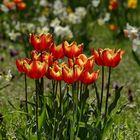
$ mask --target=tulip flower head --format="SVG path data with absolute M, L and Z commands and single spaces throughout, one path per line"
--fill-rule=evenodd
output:
M 23 0 L 15 0 L 13 1 L 17 4 L 23 2 Z
M 87 71 L 83 71 L 80 78 L 81 82 L 87 85 L 94 83 L 97 79 L 99 75 L 99 69 L 98 71 L 92 72 Z
M 114 68 L 115 67 L 120 63 L 122 56 L 124 53 L 124 51 L 120 49 L 117 51 L 115 50 L 117 49 L 110 50 L 112 49 L 107 48 L 103 50 L 104 49 L 99 48 L 101 49 L 98 49 L 98 52 L 93 49 L 92 52 L 93 56 L 94 54 L 96 64 L 98 65 L 110 67 Z
M 33 34 L 30 35 L 30 40 L 29 40 L 32 45 L 34 49 L 40 52 L 40 51 L 49 50 L 49 49 L 53 43 L 53 39 L 51 34 L 48 33 L 48 34 L 35 35 Z
M 68 84 L 73 84 L 74 82 L 74 73 L 73 68 L 69 68 L 68 66 L 64 66 L 62 69 L 63 80 Z
M 22 11 L 25 10 L 26 6 L 26 3 L 24 2 L 19 2 L 21 3 L 17 3 L 17 6 L 18 10 Z
M 105 66 L 114 68 L 115 67 L 120 63 L 122 56 L 124 53 L 124 51 L 119 49 L 117 52 L 115 48 L 114 50 L 108 49 L 106 49 L 102 52 L 102 56 L 103 62 Z
M 57 63 L 53 63 L 52 67 L 49 68 L 50 75 L 51 75 L 54 80 L 61 81 L 63 79 L 62 74 L 62 67 L 63 63 L 62 66 L 60 63 L 60 65 Z
M 109 9 L 110 11 L 114 10 L 118 8 L 119 4 L 118 0 L 110 0 L 109 3 Z
M 66 57 L 74 59 L 72 58 L 76 57 L 82 53 L 83 49 L 83 44 L 76 45 L 78 44 L 74 41 L 70 44 L 69 44 L 66 40 L 63 44 L 64 53 Z
M 17 68 L 20 73 L 24 73 L 25 72 L 24 65 L 23 67 L 24 63 L 28 63 L 28 65 L 31 61 L 31 60 L 27 58 L 22 58 L 24 59 L 18 59 L 16 60 L 16 64 Z
M 53 44 L 50 49 L 50 51 L 51 51 L 53 56 L 55 57 L 53 58 L 60 59 L 64 57 L 63 44 L 59 44 L 57 47 L 55 44 Z
M 89 70 L 91 70 L 93 68 L 94 64 L 94 56 L 92 56 L 88 58 L 85 56 L 87 55 L 81 54 L 76 58 L 76 64 L 82 67 L 84 67 L 84 69 Z
M 36 61 L 32 61 L 29 63 L 27 62 L 23 64 L 23 65 L 25 72 L 29 78 L 36 79 L 42 78 L 46 73 L 48 69 L 48 64 L 45 62 Z

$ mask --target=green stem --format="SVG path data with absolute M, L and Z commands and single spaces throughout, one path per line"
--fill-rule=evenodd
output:
M 74 140 L 74 132 L 75 134 L 74 130 L 76 118 L 76 104 L 75 93 L 76 95 L 75 90 L 75 84 L 76 84 L 75 82 L 72 86 L 72 92 L 73 106 L 73 119 L 71 121 L 71 129 L 70 136 L 70 140 Z
M 52 135 L 52 140 L 55 140 L 55 134 L 56 122 L 56 114 L 57 110 L 54 106 L 55 113 L 54 111 L 54 123 Z
M 109 67 L 109 73 L 108 78 L 107 89 L 106 100 L 105 104 L 106 102 L 105 107 L 105 112 L 104 123 L 105 123 L 107 119 L 108 109 L 108 102 L 109 94 L 110 80 L 111 71 L 111 67 Z
M 77 123 L 77 130 L 75 139 L 77 139 L 79 131 L 79 122 L 81 122 L 81 118 L 83 113 L 83 108 L 82 95 L 82 83 L 81 81 L 80 87 L 80 102 L 79 100 L 80 104 L 79 103 L 80 107 L 80 114 L 79 119 Z M 79 82 L 78 84 L 78 89 L 79 89 Z M 79 91 L 79 90 L 78 90 L 78 91 Z
M 52 80 L 52 93 L 54 97 L 55 86 L 55 82 L 56 81 Z
M 25 100 L 26 102 L 25 101 L 26 107 L 27 119 L 28 121 L 28 103 L 27 90 L 27 78 L 25 73 L 24 79 L 25 77 L 24 81 L 25 79 Z
M 59 81 L 59 85 L 60 95 L 60 113 L 61 111 L 63 115 L 62 104 L 62 99 L 63 97 L 61 89 L 61 81 Z
M 39 140 L 39 136 L 38 125 L 38 111 L 39 97 L 39 80 L 35 80 L 36 90 L 36 101 L 35 99 L 36 105 L 36 126 L 37 136 L 38 140 Z
M 96 83 L 94 83 L 95 93 L 96 93 L 97 103 L 98 110 L 100 110 L 101 107 L 99 106 L 101 105 L 100 102 L 99 93 L 98 92 Z
M 102 110 L 102 103 L 103 97 L 104 85 L 104 66 L 102 66 L 102 83 L 101 92 L 101 96 L 100 109 L 100 113 Z
M 58 81 L 56 81 L 56 85 L 55 94 L 55 98 L 57 94 L 58 85 Z

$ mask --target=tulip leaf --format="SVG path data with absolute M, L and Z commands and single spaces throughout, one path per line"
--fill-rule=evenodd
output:
M 105 138 L 107 131 L 107 129 L 108 131 L 111 126 L 112 126 L 113 120 L 112 118 L 109 118 L 104 126 L 104 128 L 102 130 L 102 139 L 106 139 Z
M 117 103 L 120 97 L 120 93 L 123 87 L 121 85 L 121 87 L 115 90 L 115 97 L 113 101 L 108 108 L 108 113 L 109 115 L 112 111 L 117 105 Z
M 43 125 L 44 122 L 46 117 L 46 108 L 44 107 L 43 111 L 41 115 L 42 116 L 39 116 L 38 121 L 39 131 Z

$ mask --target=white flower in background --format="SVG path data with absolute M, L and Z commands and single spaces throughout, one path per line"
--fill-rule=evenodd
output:
M 18 31 L 20 31 L 21 28 L 19 27 L 21 26 L 20 23 L 21 22 L 15 22 L 11 23 L 16 26 L 13 27 Z
M 60 26 L 56 26 L 54 29 L 54 32 L 57 37 L 59 37 L 67 39 L 71 39 L 73 36 L 72 32 L 69 27 L 70 26 L 65 26 L 65 27 L 58 25 Z
M 70 13 L 67 18 L 68 18 L 68 21 L 73 24 L 76 24 L 81 23 L 83 18 L 85 17 L 86 13 L 86 9 L 83 7 L 78 7 L 76 8 L 74 13 Z
M 38 20 L 42 26 L 44 24 L 47 22 L 47 18 L 44 16 L 40 16 L 42 17 L 38 17 Z
M 132 42 L 132 49 L 135 53 L 139 48 L 140 51 L 140 30 L 139 29 L 135 27 L 130 25 L 127 23 L 126 28 L 125 30 L 124 28 L 124 35 L 129 38 Z
M 29 32 L 30 32 L 34 31 L 36 27 L 35 26 L 33 23 L 26 23 L 26 27 Z
M 74 14 L 76 13 L 70 13 L 68 16 L 68 21 L 73 24 L 75 24 L 80 23 L 81 19 Z
M 61 19 L 61 16 L 64 17 L 62 16 L 66 17 L 67 15 L 66 9 L 63 5 L 63 4 L 60 0 L 56 0 L 54 3 L 53 8 L 53 14 L 57 16 L 60 16 Z
M 96 8 L 99 6 L 100 2 L 100 0 L 92 0 L 92 6 Z
M 47 1 L 45 0 L 40 0 L 40 6 L 45 7 L 47 6 Z
M 140 38 L 135 38 L 137 39 L 133 39 L 132 44 L 132 49 L 135 53 L 138 49 L 139 48 L 140 50 Z
M 130 25 L 127 23 L 126 28 L 124 31 L 125 35 L 131 40 L 132 40 L 140 35 L 137 33 L 139 32 L 138 28 L 135 27 Z
M 104 19 L 103 17 L 104 22 L 108 22 L 109 21 L 111 17 L 110 13 L 106 12 L 108 13 L 105 13 Z
M 28 31 L 29 32 L 33 32 L 36 28 L 34 24 L 32 23 L 28 23 L 22 22 L 24 23 L 20 23 L 20 30 L 18 31 L 25 33 Z
M 7 74 L 5 76 L 5 80 L 9 82 L 12 78 L 11 70 L 8 70 Z
M 78 17 L 79 15 L 79 19 L 80 17 L 81 19 L 85 17 L 86 13 L 87 13 L 85 8 L 83 7 L 78 7 L 75 9 L 75 13 Z
M 110 20 L 110 15 L 111 17 L 110 13 L 105 13 L 105 15 L 103 15 L 97 20 L 98 24 L 102 26 L 103 25 Z
M 45 27 L 38 27 L 37 29 L 37 33 L 41 34 L 45 33 L 46 35 L 49 31 L 49 30 L 48 26 L 43 26 Z
M 103 18 L 99 18 L 97 21 L 97 23 L 101 26 L 105 24 L 105 22 Z
M 14 32 L 12 29 L 12 31 L 8 33 L 8 37 L 9 36 L 11 40 L 15 41 L 17 37 L 21 35 L 19 32 Z
M 60 25 L 60 20 L 57 18 L 55 18 L 55 19 L 51 21 L 50 26 L 50 27 L 54 27 Z
M 0 10 L 6 13 L 10 11 L 9 10 L 5 5 L 1 4 L 0 5 Z

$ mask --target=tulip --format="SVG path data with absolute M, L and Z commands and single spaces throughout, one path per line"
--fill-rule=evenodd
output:
M 109 10 L 113 10 L 117 9 L 119 5 L 118 0 L 110 0 L 109 3 Z
M 64 57 L 63 44 L 59 44 L 57 47 L 55 44 L 53 44 L 50 49 L 50 51 L 51 51 L 53 56 L 55 57 L 53 58 L 60 59 Z
M 22 58 L 24 59 L 18 59 L 16 60 L 16 64 L 17 68 L 20 73 L 24 73 L 25 72 L 24 65 L 23 67 L 24 63 L 29 63 L 30 65 L 31 60 L 27 58 Z
M 62 73 L 63 79 L 67 84 L 73 84 L 74 82 L 78 82 L 80 79 L 81 74 L 83 70 L 83 68 L 78 65 L 74 65 L 74 69 L 73 67 L 69 68 L 68 66 L 64 65 L 62 69 Z
M 33 49 L 31 53 L 32 57 L 32 60 L 35 61 L 41 61 L 41 53 L 37 52 L 39 51 L 34 50 Z
M 83 44 L 76 45 L 78 44 L 74 41 L 70 44 L 69 44 L 66 40 L 63 44 L 64 53 L 66 57 L 74 59 L 72 58 L 76 57 L 82 53 L 83 49 Z
M 115 67 L 119 64 L 123 54 L 124 54 L 124 51 L 119 49 L 116 53 L 116 49 L 110 50 L 112 49 L 107 48 L 103 50 L 104 49 L 99 48 L 98 51 L 98 52 L 93 49 L 92 52 L 93 56 L 94 54 L 96 64 L 100 66 L 105 66 L 114 68 Z
M 13 1 L 17 4 L 23 2 L 23 0 L 15 0 Z
M 110 31 L 114 32 L 118 30 L 118 26 L 114 24 L 109 24 L 109 26 L 108 27 Z
M 45 62 L 35 61 L 33 61 L 30 63 L 27 62 L 23 64 L 23 65 L 25 72 L 29 78 L 36 79 L 42 78 L 46 73 L 48 69 L 48 64 Z
M 74 82 L 74 75 L 73 68 L 69 68 L 68 66 L 64 66 L 62 69 L 62 73 L 63 79 L 67 84 L 73 84 Z
M 51 66 L 54 60 L 54 56 L 48 52 L 42 52 L 42 60 L 43 62 L 47 62 L 49 66 Z
M 17 4 L 18 10 L 22 11 L 25 10 L 26 6 L 26 3 L 24 2 L 19 3 Z
M 87 85 L 94 83 L 97 79 L 99 75 L 99 70 L 91 73 L 88 71 L 83 71 L 80 77 L 81 82 Z
M 10 10 L 11 10 L 15 7 L 15 3 L 11 1 L 12 2 L 4 2 L 4 5 Z
M 54 80 L 61 81 L 63 79 L 62 76 L 62 69 L 61 65 L 59 65 L 56 63 L 54 63 L 52 67 L 49 68 L 50 75 L 51 75 Z
M 30 39 L 29 40 L 35 50 L 40 51 L 49 50 L 52 44 L 53 44 L 53 40 L 52 35 L 48 33 L 48 34 L 35 35 L 33 34 L 30 35 Z
M 100 66 L 103 66 L 104 65 L 102 59 L 102 55 L 103 49 L 99 48 L 98 51 L 98 53 L 96 50 L 92 49 L 92 55 L 94 56 L 96 64 Z
M 104 66 L 110 67 L 114 68 L 115 67 L 119 64 L 123 54 L 124 54 L 124 51 L 119 49 L 116 53 L 116 50 L 115 49 L 113 50 L 109 49 L 105 49 L 102 53 L 102 58 Z
M 76 58 L 76 64 L 82 67 L 84 67 L 85 70 L 91 70 L 93 68 L 94 64 L 94 56 L 92 56 L 88 58 L 85 56 L 87 55 L 81 54 Z

